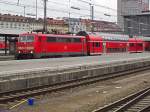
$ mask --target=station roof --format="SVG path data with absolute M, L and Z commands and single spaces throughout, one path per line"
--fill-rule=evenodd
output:
M 14 37 L 12 36 L 17 37 L 19 36 L 19 34 L 27 32 L 28 31 L 23 30 L 18 28 L 19 29 L 13 29 L 5 28 L 1 29 L 0 27 L 0 36 L 1 36 Z

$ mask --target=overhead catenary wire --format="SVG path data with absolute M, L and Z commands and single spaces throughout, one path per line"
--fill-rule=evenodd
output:
M 62 10 L 50 8 L 47 8 L 47 10 L 51 11 L 60 12 L 68 14 L 69 12 L 66 10 Z M 4 2 L 0 1 L 0 3 L 3 3 L 8 5 L 12 5 L 19 6 L 13 3 L 8 2 Z M 83 15 L 87 15 L 89 14 L 84 14 L 76 12 L 71 12 L 69 13 L 76 14 Z M 33 8 L 37 8 L 34 6 L 30 5 L 26 5 L 27 6 L 25 7 Z M 39 11 L 40 10 L 43 10 L 44 7 L 42 7 L 38 6 Z M 23 4 L 18 5 L 21 7 L 24 7 L 25 5 Z
M 37 7 L 33 5 L 21 4 L 22 3 L 17 4 L 14 2 L 10 2 L 2 0 L 0 2 L 1 3 L 9 5 L 13 5 L 19 7 L 35 8 Z M 89 0 L 90 1 L 80 0 L 75 0 L 78 1 L 88 4 L 88 5 L 91 4 L 95 6 L 99 7 L 113 11 L 117 12 L 119 10 L 115 9 L 105 6 L 95 3 L 93 3 Z M 47 10 L 53 12 L 51 11 L 62 13 L 68 14 L 70 12 L 68 10 L 64 10 L 49 8 L 47 8 Z M 70 13 L 75 15 L 79 15 L 81 17 L 82 16 L 86 17 L 90 17 L 90 15 L 89 14 L 81 13 L 81 11 L 79 12 L 71 11 Z M 51 2 L 57 5 L 66 5 L 67 7 L 67 3 L 59 3 L 55 1 L 55 2 L 51 0 L 47 2 Z M 104 11 L 104 13 L 101 11 L 95 11 L 95 14 L 98 16 L 94 16 L 95 18 L 100 16 L 98 15 L 99 13 L 104 14 L 106 13 Z M 39 6 L 38 7 L 39 10 L 43 10 L 43 7 Z M 83 10 L 87 10 L 86 9 L 82 7 L 81 9 Z M 110 16 L 117 17 L 117 15 L 116 15 L 112 15 Z M 138 23 L 136 24 L 140 24 L 136 21 L 134 21 Z M 87 11 L 90 11 L 88 8 Z M 145 24 L 143 25 L 147 25 L 149 24 Z M 132 22 L 133 22 L 133 21 L 131 18 Z M 11 12 L 10 10 L 9 12 Z M 14 10 L 13 12 L 15 12 Z
M 13 2 L 3 1 L 5 0 L 1 1 L 0 2 L 1 3 L 3 3 L 8 5 L 12 5 L 20 7 L 23 7 L 24 9 L 24 17 L 26 15 L 25 12 L 25 8 L 36 8 L 36 6 L 30 5 L 20 4 L 22 3 L 17 4 Z M 90 13 L 86 14 L 84 13 L 86 12 L 82 13 L 76 12 L 72 10 L 70 13 L 70 14 L 74 15 L 78 15 L 79 17 L 79 18 L 83 16 L 87 18 L 91 17 L 89 16 L 91 15 L 87 15 Z M 68 10 L 62 10 L 50 8 L 47 8 L 47 10 L 53 12 L 51 11 L 55 12 L 54 11 L 56 12 L 69 14 L 67 13 L 69 13 Z M 98 14 L 96 15 L 99 15 L 99 13 L 104 14 L 105 14 L 105 13 L 98 11 L 96 11 L 94 12 Z M 81 8 L 81 10 L 87 11 L 91 11 L 89 9 Z M 38 6 L 38 9 L 42 10 L 41 9 L 43 10 L 43 7 Z M 64 5 L 61 3 L 59 3 L 59 5 Z M 52 3 L 56 4 L 58 3 L 54 2 Z M 100 18 L 98 16 L 97 17 L 94 18 Z M 21 13 L 16 13 L 19 14 L 21 15 Z M 11 12 L 10 10 L 9 12 Z
M 3 1 L 0 1 L 0 3 L 3 3 L 8 5 L 12 5 L 20 7 L 34 8 L 36 8 L 36 6 L 32 5 L 26 5 L 28 4 L 24 5 L 26 4 L 20 4 L 22 3 L 16 4 L 15 2 L 11 2 L 5 1 L 1 0 Z M 57 11 L 64 13 L 68 13 L 68 11 L 66 10 L 64 11 L 56 9 L 49 8 L 48 10 Z M 59 3 L 59 5 L 63 5 L 65 4 L 54 2 L 51 3 L 54 3 L 58 5 Z M 89 9 L 81 8 L 81 9 L 91 11 Z M 42 7 L 38 6 L 38 10 L 39 8 L 42 9 L 44 8 Z M 103 13 L 99 11 L 95 11 L 95 13 L 100 13 L 98 12 Z M 90 3 L 88 2 L 87 2 L 85 3 Z M 48 1 L 50 2 L 52 1 Z M 67 5 L 66 3 L 65 5 Z M 82 0 L 80 0 L 80 1 L 81 1 Z

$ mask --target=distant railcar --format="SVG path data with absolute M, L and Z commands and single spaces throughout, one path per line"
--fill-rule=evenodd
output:
M 7 50 L 9 46 L 8 41 L 6 45 L 5 42 L 5 38 L 4 37 L 0 37 L 0 50 L 4 50 L 6 48 Z
M 140 37 L 143 39 L 144 43 L 144 50 L 146 51 L 150 51 L 150 37 Z
M 144 50 L 144 44 L 143 39 L 137 38 L 130 38 L 129 41 L 129 49 L 128 49 L 130 53 L 134 53 L 143 52 Z

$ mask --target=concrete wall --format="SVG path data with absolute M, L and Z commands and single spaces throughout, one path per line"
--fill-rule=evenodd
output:
M 0 85 L 0 92 L 3 92 L 17 90 L 28 88 L 29 88 L 46 85 L 50 85 L 62 82 L 70 81 L 71 80 L 75 80 L 83 78 L 96 76 L 100 75 L 104 75 L 112 73 L 116 73 L 129 70 L 138 68 L 148 66 L 150 65 L 150 60 L 144 60 L 146 61 L 141 60 L 141 61 L 134 62 L 136 61 L 130 62 L 124 62 L 113 64 L 100 65 L 90 66 L 83 66 L 77 69 L 73 70 L 66 70 L 59 72 L 55 72 L 51 73 L 48 71 L 37 76 L 36 74 L 34 77 L 28 77 L 12 78 L 13 79 L 6 78 L 5 80 L 1 80 Z

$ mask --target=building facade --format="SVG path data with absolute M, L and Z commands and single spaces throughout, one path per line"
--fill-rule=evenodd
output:
M 0 14 L 0 33 L 3 34 L 18 34 L 22 33 L 29 32 L 37 30 L 42 30 L 43 28 L 43 19 L 39 18 L 37 21 L 35 18 L 31 18 L 20 16 L 15 15 L 5 14 L 4 15 Z M 57 20 L 52 18 L 48 18 L 47 21 L 47 28 L 50 33 L 54 33 L 52 32 L 59 33 L 64 33 L 68 32 L 68 26 L 65 22 L 64 20 Z
M 117 7 L 118 11 L 117 9 L 118 13 L 118 24 L 123 30 L 124 32 L 125 28 L 124 28 L 125 26 L 124 25 L 125 23 L 124 16 L 134 15 L 138 15 L 144 12 L 150 11 L 149 10 L 149 0 L 118 0 Z
M 29 31 L 31 30 L 30 27 L 29 21 L 25 18 L 21 16 L 13 16 L 9 14 L 3 14 L 5 15 L 0 14 L 0 33 L 9 34 L 9 33 L 12 34 L 17 34 Z
M 74 34 L 80 32 L 78 31 L 83 31 L 92 32 L 90 31 L 99 32 L 120 32 L 120 28 L 118 27 L 116 23 L 114 23 L 106 21 L 94 20 L 87 19 L 69 18 L 71 19 L 65 18 L 61 19 L 47 18 L 47 29 L 49 33 L 65 34 L 65 33 L 69 32 Z M 34 31 L 38 31 L 36 30 L 42 31 L 43 27 L 43 20 L 44 19 L 40 18 L 37 20 L 34 18 L 25 17 L 21 16 L 6 14 L 2 15 L 1 13 L 0 15 L 0 34 L 17 34 Z
M 135 35 L 140 36 L 138 35 L 143 36 L 150 36 L 150 13 L 144 13 L 135 15 L 124 16 L 125 24 L 125 33 L 131 35 Z
M 73 33 L 74 34 L 79 32 L 80 31 L 88 31 L 86 29 L 87 25 L 86 27 L 86 21 L 85 23 L 82 19 L 78 18 L 63 18 L 65 21 L 67 25 L 68 23 L 69 33 Z

